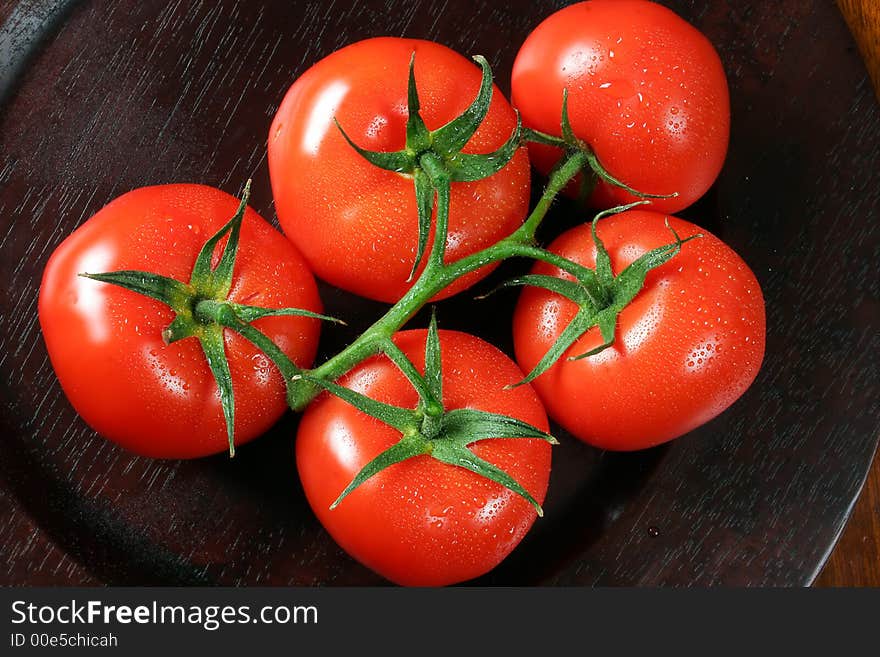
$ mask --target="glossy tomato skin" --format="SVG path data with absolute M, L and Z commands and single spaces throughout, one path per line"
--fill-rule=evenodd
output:
M 340 546 L 361 563 L 400 585 L 439 586 L 469 580 L 493 569 L 519 543 L 537 517 L 530 503 L 502 486 L 463 469 L 421 455 L 394 465 L 360 485 L 332 511 L 329 506 L 366 463 L 397 441 L 401 434 L 336 398 L 324 394 L 309 406 L 301 420 L 296 447 L 298 471 L 307 497 L 318 519 Z M 546 431 L 548 421 L 538 398 L 528 385 L 505 391 L 503 386 L 523 378 L 515 363 L 490 344 L 468 334 L 440 330 L 444 400 L 447 410 L 467 407 L 514 416 Z M 534 439 L 485 440 L 470 446 L 475 454 L 501 467 L 528 490 L 539 503 L 544 499 L 548 483 L 551 458 L 549 443 Z M 418 398 L 410 385 L 386 357 L 375 357 L 364 362 L 341 380 L 343 384 L 378 400 L 414 408 Z M 401 331 L 394 340 L 422 372 L 424 367 L 425 330 Z
M 268 140 L 268 160 L 278 218 L 285 233 L 300 249 L 317 275 L 336 286 L 385 303 L 398 300 L 410 286 L 406 281 L 415 258 L 418 234 L 417 210 L 412 178 L 372 166 L 350 147 L 334 123 L 334 116 L 357 145 L 372 151 L 397 151 L 404 147 L 407 116 L 407 83 L 410 58 L 415 52 L 415 72 L 423 119 L 431 131 L 459 115 L 475 98 L 480 82 L 480 70 L 473 62 L 442 45 L 426 41 L 396 38 L 374 38 L 352 44 L 326 57 L 303 74 L 289 89 L 272 123 Z M 487 179 L 470 183 L 453 183 L 446 261 L 453 261 L 490 245 L 519 227 L 528 210 L 530 179 L 527 151 L 523 147 L 503 170 Z M 514 111 L 496 87 L 487 117 L 464 150 L 470 153 L 487 153 L 499 148 L 517 126 Z M 438 298 L 455 294 L 489 273 L 489 267 L 461 279 L 442 292 Z
M 706 192 L 718 176 L 726 156 L 730 126 L 729 91 L 720 58 L 710 42 L 699 31 L 665 7 L 646 0 L 591 0 L 570 5 L 546 18 L 527 38 L 516 57 L 512 77 L 512 99 L 526 126 L 559 136 L 563 88 L 569 89 L 568 110 L 574 133 L 592 147 L 600 160 L 611 174 L 642 193 L 679 194 L 676 198 L 654 200 L 655 210 L 674 213 L 692 204 Z M 635 196 L 601 181 L 591 197 L 592 205 L 605 208 L 632 202 Z M 537 169 L 546 174 L 560 157 L 559 150 L 530 144 L 530 158 Z
M 164 458 L 189 458 L 227 451 L 228 441 L 218 390 L 197 339 L 191 337 L 165 346 L 160 334 L 175 316 L 165 304 L 124 289 L 78 276 L 81 272 L 95 273 L 129 269 L 151 272 L 188 282 L 196 257 L 205 241 L 233 216 L 240 201 L 221 191 L 200 185 L 178 184 L 135 189 L 111 202 L 70 235 L 54 252 L 45 267 L 39 298 L 39 319 L 51 361 L 65 394 L 79 414 L 97 433 L 138 454 Z M 314 279 L 295 247 L 250 208 L 244 217 L 230 300 L 269 307 L 297 307 L 320 312 L 321 306 Z M 242 444 L 268 430 L 286 409 L 283 380 L 272 363 L 241 337 L 227 330 L 225 338 L 236 402 L 235 443 Z M 271 317 L 253 322 L 299 365 L 308 367 L 315 355 L 319 333 L 318 320 L 296 317 Z
M 765 349 L 765 310 L 761 289 L 752 271 L 733 250 L 716 237 L 684 220 L 669 216 L 670 225 L 684 238 L 699 232 L 705 236 L 686 243 L 672 260 L 649 273 L 641 292 L 618 317 L 615 345 L 596 355 L 572 362 L 568 357 L 582 354 L 602 344 L 597 328 L 589 329 L 552 368 L 532 381 L 551 417 L 573 434 L 591 445 L 612 450 L 637 450 L 672 440 L 708 421 L 730 406 L 752 383 L 760 367 Z M 513 329 L 517 360 L 524 371 L 531 371 L 577 311 L 573 303 L 544 289 L 524 288 L 514 314 Z M 615 275 L 646 251 L 673 241 L 664 223 L 665 215 L 644 211 L 631 211 L 600 220 L 598 232 L 610 254 Z M 588 223 L 562 234 L 549 249 L 591 268 L 595 266 L 595 250 Z M 537 273 L 559 275 L 559 270 L 540 263 L 533 269 Z

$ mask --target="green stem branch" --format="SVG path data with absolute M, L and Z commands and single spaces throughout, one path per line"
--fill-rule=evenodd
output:
M 578 151 L 562 160 L 560 164 L 552 173 L 543 194 L 532 212 L 523 224 L 511 237 L 528 242 L 533 242 L 538 227 L 546 215 L 554 199 L 565 186 L 586 164 L 588 155 L 581 151 Z
M 316 378 L 328 381 L 335 380 L 365 359 L 381 352 L 387 341 L 431 299 L 457 279 L 490 264 L 512 257 L 525 257 L 541 260 L 574 274 L 573 268 L 578 268 L 577 273 L 582 273 L 579 265 L 536 246 L 534 240 L 536 230 L 545 217 L 555 197 L 580 170 L 585 162 L 585 155 L 580 152 L 569 154 L 552 173 L 542 197 L 523 225 L 508 237 L 485 249 L 447 265 L 443 261 L 449 209 L 449 181 L 432 169 L 434 162 L 424 157 L 422 163 L 437 191 L 437 222 L 434 244 L 425 269 L 407 293 L 378 320 L 348 346 L 325 362 L 309 372 L 307 377 L 295 376 L 288 380 L 288 400 L 292 409 L 300 411 L 321 392 L 321 387 L 307 380 Z M 588 293 L 599 295 L 597 291 L 588 289 Z

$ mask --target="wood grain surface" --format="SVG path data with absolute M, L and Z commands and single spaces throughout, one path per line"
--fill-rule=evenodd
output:
M 817 586 L 833 587 L 838 586 L 880 586 L 880 455 L 875 455 L 874 462 L 863 489 L 844 532 L 816 583 Z M 880 100 L 880 3 L 876 0 L 836 0 L 857 42 L 877 94 Z
M 355 39 L 386 33 L 436 39 L 462 52 L 487 55 L 505 91 L 516 46 L 537 21 L 565 2 L 474 3 L 463 0 L 289 2 L 110 0 L 81 3 L 41 32 L 35 2 L 3 3 L 0 12 L 25 27 L 4 33 L 13 42 L 0 93 L 0 372 L 0 584 L 123 584 L 352 585 L 384 583 L 344 554 L 317 523 L 302 495 L 292 459 L 296 418 L 289 414 L 271 433 L 241 450 L 233 463 L 223 457 L 187 462 L 150 461 L 127 454 L 99 438 L 73 413 L 56 382 L 35 319 L 41 270 L 54 246 L 114 196 L 134 187 L 168 181 L 197 181 L 235 192 L 243 179 L 254 177 L 253 206 L 267 218 L 274 217 L 265 161 L 265 138 L 273 113 L 291 80 L 318 58 Z M 864 219 L 880 214 L 880 112 L 854 43 L 837 8 L 823 0 L 750 1 L 672 0 L 666 3 L 706 33 L 719 49 L 732 88 L 733 133 L 726 168 L 712 192 L 684 215 L 721 237 L 743 255 L 761 281 L 769 308 L 767 358 L 755 385 L 723 416 L 666 447 L 635 454 L 604 454 L 561 436 L 544 517 L 508 561 L 477 584 L 798 586 L 812 583 L 848 516 L 877 444 L 880 346 L 880 281 L 876 275 L 880 224 Z M 514 296 L 498 294 L 475 312 L 469 296 L 442 303 L 443 326 L 471 331 L 509 350 L 509 315 Z M 322 356 L 335 351 L 383 308 L 322 286 L 327 311 L 352 320 L 350 327 L 325 332 Z M 583 220 L 583 213 L 564 201 L 553 210 L 554 231 Z M 826 247 L 829 230 L 836 237 L 834 253 Z M 34 25 L 34 40 L 16 43 Z
M 880 457 L 875 457 L 874 463 L 863 490 L 842 535 L 815 585 L 823 587 L 864 586 L 880 587 Z
M 870 75 L 874 83 L 875 91 L 880 99 L 880 3 L 876 0 L 836 0 L 857 42 L 864 59 Z

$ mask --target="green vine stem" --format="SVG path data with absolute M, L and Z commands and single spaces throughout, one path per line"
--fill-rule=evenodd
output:
M 582 152 L 568 154 L 551 174 L 541 199 L 522 225 L 508 237 L 485 249 L 448 264 L 443 261 L 446 227 L 448 223 L 448 179 L 444 182 L 446 190 L 438 189 L 437 216 L 434 245 L 425 268 L 408 292 L 378 320 L 348 346 L 319 366 L 309 371 L 307 376 L 290 379 L 288 387 L 288 403 L 293 410 L 300 411 L 324 389 L 311 380 L 333 381 L 367 358 L 380 352 L 389 339 L 432 298 L 456 280 L 489 264 L 514 257 L 521 257 L 542 260 L 574 274 L 573 267 L 579 275 L 584 268 L 562 257 L 540 248 L 535 243 L 535 232 L 549 210 L 554 199 L 565 186 L 583 167 L 586 157 Z
M 419 237 L 411 277 L 417 271 L 426 247 L 432 208 L 437 207 L 433 245 L 421 274 L 405 295 L 378 320 L 344 349 L 316 368 L 290 377 L 286 376 L 288 404 L 299 412 L 330 383 L 365 359 L 382 351 L 392 336 L 432 298 L 456 280 L 487 265 L 514 257 L 522 257 L 546 262 L 568 273 L 577 280 L 587 305 L 598 310 L 613 303 L 612 289 L 592 270 L 540 248 L 535 241 L 535 234 L 557 195 L 580 173 L 590 180 L 602 179 L 644 198 L 657 196 L 640 193 L 612 177 L 601 165 L 589 145 L 577 139 L 568 121 L 567 92 L 563 94 L 561 138 L 523 128 L 518 114 L 516 127 L 507 142 L 493 153 L 478 155 L 460 152 L 487 114 L 492 94 L 491 71 L 485 57 L 474 57 L 482 71 L 481 86 L 476 98 L 465 112 L 437 130 L 429 131 L 419 115 L 420 104 L 415 82 L 413 57 L 410 62 L 408 89 L 409 116 L 405 149 L 394 152 L 373 152 L 360 147 L 346 134 L 343 126 L 337 124 L 345 139 L 365 159 L 383 169 L 412 175 L 418 209 Z M 452 263 L 445 262 L 451 184 L 486 178 L 504 167 L 526 140 L 560 147 L 563 153 L 534 209 L 518 229 L 495 244 Z M 283 374 L 293 371 L 282 353 L 268 353 Z M 609 211 L 620 211 L 632 206 Z

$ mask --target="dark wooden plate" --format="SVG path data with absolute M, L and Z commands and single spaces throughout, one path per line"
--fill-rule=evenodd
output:
M 431 38 L 464 52 L 487 55 L 505 91 L 516 49 L 531 27 L 562 3 L 391 1 L 288 2 L 170 2 L 123 0 L 116 2 L 12 2 L 0 7 L 0 327 L 0 427 L 0 584 L 381 584 L 382 580 L 347 557 L 318 525 L 300 490 L 292 454 L 297 418 L 290 413 L 271 433 L 247 447 L 232 461 L 222 456 L 185 463 L 136 458 L 99 438 L 75 415 L 55 380 L 36 321 L 36 301 L 41 272 L 50 252 L 69 232 L 116 195 L 143 185 L 177 181 L 203 182 L 235 192 L 245 178 L 254 177 L 253 206 L 269 219 L 274 216 L 265 157 L 266 134 L 274 111 L 291 81 L 320 57 L 353 40 L 383 34 Z M 730 155 L 716 188 L 684 215 L 714 232 L 741 253 L 760 279 L 769 305 L 766 363 L 753 387 L 726 414 L 668 446 L 636 454 L 601 453 L 564 436 L 555 456 L 546 516 L 509 559 L 478 584 L 677 585 L 802 585 L 811 583 L 842 529 L 877 444 L 880 317 L 880 113 L 853 42 L 833 4 L 816 0 L 760 1 L 680 0 L 666 2 L 706 33 L 719 49 L 732 85 L 733 124 Z M 469 296 L 440 304 L 441 323 L 479 334 L 508 350 L 512 295 L 499 294 L 474 314 Z M 357 320 L 351 330 L 326 330 L 321 352 L 331 354 L 383 308 L 324 286 L 321 291 L 330 312 Z M 555 210 L 556 230 L 587 217 L 563 202 Z

